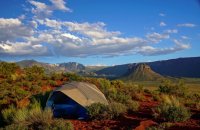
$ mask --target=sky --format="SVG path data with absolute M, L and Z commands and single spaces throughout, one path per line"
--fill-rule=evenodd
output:
M 16 61 L 32 59 L 43 62 L 52 63 L 75 62 L 81 63 L 85 65 L 113 65 L 130 63 L 145 62 L 178 58 L 183 57 L 193 57 L 200 56 L 200 0 L 113 0 L 0 0 L 0 60 L 9 61 Z

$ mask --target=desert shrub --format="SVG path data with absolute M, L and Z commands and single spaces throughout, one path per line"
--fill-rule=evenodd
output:
M 125 83 L 123 81 L 119 80 L 113 80 L 115 81 L 111 81 L 111 85 L 115 87 L 116 88 L 121 89 L 119 88 L 124 88 L 125 87 Z
M 29 109 L 17 110 L 16 112 L 12 117 L 12 124 L 5 127 L 4 129 L 7 130 L 13 129 L 20 130 L 36 130 L 34 129 L 41 130 L 73 130 L 73 124 L 72 126 L 71 122 L 62 120 L 60 119 L 53 119 L 52 117 L 52 113 L 50 109 L 42 110 L 40 106 L 35 105 L 34 104 L 35 108 L 31 108 L 28 110 Z
M 70 79 L 68 80 L 77 81 L 81 81 L 83 78 L 80 76 L 74 73 L 64 73 L 63 75 L 68 78 Z
M 146 129 L 148 130 L 164 130 L 168 129 L 174 125 L 173 123 L 168 122 L 164 122 L 156 126 L 151 126 Z
M 48 99 L 51 92 L 52 91 L 45 91 L 47 92 L 40 93 L 32 96 L 31 99 L 32 102 L 37 102 L 40 103 L 41 107 L 44 109 L 46 105 L 46 103 Z M 33 104 L 34 104 L 35 103 L 33 103 Z
M 105 92 L 104 90 L 105 94 L 105 97 L 106 95 L 107 99 L 111 101 L 116 100 L 117 96 L 118 96 L 118 92 L 116 88 L 112 87 L 108 88 Z
M 100 90 L 106 95 L 108 95 L 108 91 L 111 87 L 111 85 L 110 81 L 102 78 L 101 78 L 99 79 L 98 80 L 99 84 L 100 82 Z
M 161 86 L 160 84 L 158 91 L 160 91 L 162 93 L 170 94 L 174 94 L 180 96 L 185 96 L 187 89 L 187 88 L 182 80 L 178 81 L 178 83 L 173 83 L 169 81 L 165 81 Z
M 108 106 L 100 103 L 93 103 L 93 104 L 87 107 L 87 111 L 89 116 L 90 116 L 91 119 L 101 119 L 110 118 L 108 117 L 108 113 L 109 109 Z
M 122 115 L 127 112 L 127 107 L 124 105 L 120 103 L 115 102 L 111 102 L 113 103 L 110 103 L 109 107 L 109 111 L 110 117 L 111 119 L 116 118 Z
M 145 129 L 148 130 L 165 130 L 161 128 L 160 128 L 157 126 L 151 126 Z
M 163 96 L 163 101 L 160 105 L 153 109 L 154 114 L 153 114 L 155 118 L 164 119 L 162 120 L 169 121 L 173 121 L 175 122 L 184 121 L 190 118 L 191 115 L 188 109 L 183 106 L 175 97 L 171 96 L 165 96 L 167 95 Z
M 199 101 L 191 100 L 184 100 L 185 107 L 186 106 L 192 108 L 194 108 L 198 110 L 200 110 L 200 102 Z
M 21 82 L 21 86 L 24 86 L 30 88 L 32 84 L 30 84 L 32 83 L 24 80 L 22 81 Z
M 36 101 L 34 102 L 28 107 L 22 109 L 18 109 L 13 106 L 9 107 L 8 109 L 4 109 L 2 112 L 3 117 L 6 123 L 7 122 L 8 124 L 15 123 L 25 122 L 29 124 L 38 123 L 48 122 L 52 118 L 52 114 L 51 110 L 47 109 L 48 110 L 42 110 L 42 109 L 39 102 Z
M 139 93 L 144 92 L 144 86 L 142 85 L 138 85 L 137 88 L 138 92 L 141 92 Z
M 131 97 L 129 93 L 130 93 L 129 88 L 125 86 L 125 85 L 122 81 L 118 80 L 113 81 L 109 82 L 111 81 L 104 79 L 100 78 L 102 79 L 98 79 L 100 86 L 100 90 L 104 93 L 106 97 L 109 101 L 113 102 L 113 101 L 125 104 L 128 100 L 131 100 Z
M 60 80 L 64 77 L 63 76 L 61 73 L 51 73 L 51 80 Z
M 171 93 L 173 90 L 172 86 L 164 84 L 165 85 L 160 85 L 159 87 L 159 91 L 163 93 Z
M 0 62 L 0 76 L 6 78 L 12 78 L 11 75 L 14 74 L 15 74 L 16 70 L 20 68 L 19 67 L 16 63 L 12 63 Z
M 152 94 L 152 90 L 146 89 L 144 89 L 144 92 L 148 94 Z
M 25 121 L 28 122 L 26 123 L 30 125 L 28 126 L 34 129 L 44 129 L 46 127 L 51 125 L 52 121 L 52 113 L 50 109 L 47 109 L 43 111 L 41 109 L 37 108 L 33 109 L 32 108 L 29 112 L 29 116 L 27 117 Z
M 5 129 L 14 128 L 18 129 L 18 127 L 14 124 L 18 124 L 20 126 L 25 129 L 26 128 L 33 130 L 31 129 L 37 129 L 41 130 L 46 129 L 54 129 L 56 130 L 61 129 L 66 126 L 70 129 L 72 125 L 66 122 L 56 121 L 54 123 L 52 111 L 49 109 L 42 110 L 42 109 L 39 102 L 35 101 L 30 105 L 31 106 L 22 109 L 18 109 L 14 107 L 13 106 L 9 108 L 2 111 L 2 114 L 5 122 L 7 122 L 7 124 L 12 124 L 10 125 L 5 127 Z M 20 130 L 21 127 L 19 127 Z
M 25 90 L 24 90 L 19 86 L 10 84 L 6 82 L 2 82 L 4 83 L 0 84 L 0 101 L 3 100 L 4 100 L 4 103 L 7 104 L 4 99 L 5 99 L 17 102 L 18 101 L 22 99 L 27 96 L 28 96 L 29 93 Z
M 25 121 L 26 119 L 29 115 L 28 114 L 28 110 L 25 108 L 20 109 L 16 110 L 15 114 L 13 116 L 13 122 L 17 123 Z
M 30 91 L 33 93 L 40 92 L 41 90 L 41 86 L 36 85 L 32 85 L 30 88 Z
M 160 124 L 159 123 L 159 127 L 165 129 L 167 129 L 173 126 L 175 124 L 168 122 L 164 122 Z
M 126 84 L 125 82 L 125 86 L 123 90 L 125 89 L 125 91 L 129 93 L 133 92 L 142 93 L 144 92 L 144 87 L 142 85 L 131 82 L 127 82 Z
M 198 93 L 190 93 L 186 96 L 188 97 L 185 97 L 185 99 L 189 99 L 195 101 L 200 101 L 200 94 Z
M 153 95 L 152 96 L 152 97 L 154 101 L 160 101 L 160 95 L 156 94 L 155 94 Z
M 115 99 L 114 97 L 114 101 L 125 104 L 126 103 L 128 103 L 126 102 L 132 99 L 131 96 L 119 91 L 116 93 Z
M 15 98 L 16 99 L 19 101 L 20 100 L 29 95 L 29 92 L 17 86 L 13 86 L 12 90 L 14 91 L 12 92 L 11 92 Z
M 137 101 L 129 100 L 126 106 L 127 106 L 129 112 L 133 112 L 138 111 L 140 105 L 139 104 Z
M 14 117 L 17 110 L 16 109 L 13 105 L 10 105 L 8 109 L 6 109 L 2 110 L 2 115 L 5 123 L 6 122 L 7 124 L 11 124 L 14 120 Z
M 37 81 L 43 79 L 44 76 L 45 78 L 45 72 L 44 68 L 36 65 L 30 67 L 24 68 L 25 75 L 25 79 L 29 81 Z
M 51 125 L 49 126 L 50 127 L 45 130 L 73 130 L 74 128 L 73 129 L 73 124 L 71 122 L 63 120 L 64 119 L 55 119 Z
M 35 84 L 41 87 L 42 86 L 46 85 L 45 84 L 43 81 L 38 79 L 36 83 Z
M 42 80 L 50 80 L 50 75 L 47 75 L 43 74 Z
M 48 80 L 48 84 L 51 86 L 56 86 L 57 82 L 56 84 L 56 81 L 52 80 Z
M 196 106 L 197 110 L 200 110 L 200 102 L 196 103 Z
M 12 124 L 7 126 L 6 126 L 3 128 L 1 129 L 0 127 L 0 130 L 31 130 L 28 128 L 29 127 L 23 124 Z
M 34 120 L 39 120 L 43 121 L 47 120 L 47 121 L 51 119 L 53 115 L 52 114 L 51 110 L 49 109 L 42 110 L 41 103 L 39 101 L 35 100 L 33 100 L 31 105 L 29 107 L 29 118 L 28 116 L 27 121 L 28 119 L 32 120 L 36 119 Z
M 73 129 L 73 124 L 71 122 L 61 119 L 56 119 L 52 120 L 51 124 L 45 124 L 39 125 L 41 124 L 35 125 L 35 126 L 31 124 L 30 126 L 30 124 L 20 123 L 16 123 L 6 126 L 3 128 L 1 129 L 0 127 L 0 130 L 73 130 L 74 128 Z
M 145 99 L 145 97 L 143 93 L 132 92 L 131 96 L 132 98 L 133 99 L 139 101 L 144 101 Z
M 116 118 L 122 115 L 127 111 L 127 107 L 124 105 L 120 103 L 114 102 L 110 103 L 109 105 L 105 105 L 100 103 L 95 103 L 87 107 L 88 115 L 89 115 L 91 119 L 99 119 L 97 120 L 104 119 L 111 119 Z

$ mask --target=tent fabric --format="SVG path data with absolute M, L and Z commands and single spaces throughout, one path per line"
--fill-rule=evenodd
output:
M 108 102 L 105 97 L 103 93 L 94 85 L 89 83 L 83 82 L 77 82 L 73 81 L 73 82 L 68 83 L 60 87 L 53 91 L 56 92 L 61 92 L 79 104 L 84 107 L 88 106 L 94 103 L 101 103 L 107 105 L 108 103 Z

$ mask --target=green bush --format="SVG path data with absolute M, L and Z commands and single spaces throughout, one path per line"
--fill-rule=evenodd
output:
M 109 93 L 109 89 L 111 89 L 111 85 L 110 81 L 102 78 L 100 78 L 101 79 L 98 79 L 99 84 L 100 82 L 100 89 L 107 97 Z
M 28 114 L 28 110 L 25 108 L 21 108 L 23 109 L 16 110 L 16 112 L 13 117 L 13 122 L 17 123 L 22 122 L 24 122 L 29 115 Z
M 165 85 L 167 84 L 163 85 L 160 85 L 159 87 L 159 91 L 163 93 L 172 93 L 173 91 L 173 87 L 169 85 Z
M 109 105 L 105 105 L 100 103 L 95 103 L 87 107 L 88 115 L 89 115 L 91 119 L 99 119 L 97 120 L 104 119 L 111 119 L 116 118 L 122 115 L 127 111 L 127 107 L 124 105 L 120 103 L 114 102 L 110 103 Z
M 115 87 L 116 88 L 121 89 L 119 88 L 124 88 L 125 87 L 125 83 L 121 80 L 113 80 L 115 81 L 111 81 L 111 85 Z
M 108 117 L 108 113 L 109 109 L 108 106 L 100 103 L 93 103 L 93 104 L 87 107 L 87 111 L 89 116 L 90 116 L 91 119 L 105 119 L 110 117 Z
M 26 80 L 31 81 L 37 81 L 39 78 L 41 81 L 41 78 L 42 80 L 45 75 L 45 71 L 44 68 L 36 65 L 33 65 L 35 66 L 24 68 L 24 69 L 26 76 Z
M 164 122 L 162 123 L 157 126 L 151 126 L 146 129 L 148 130 L 163 130 L 170 129 L 170 127 L 171 127 L 175 124 L 168 122 Z
M 41 86 L 36 85 L 32 85 L 30 88 L 30 91 L 33 93 L 37 93 L 41 92 Z
M 140 105 L 139 104 L 137 101 L 129 100 L 127 105 L 126 105 L 128 109 L 128 111 L 133 112 L 138 111 Z
M 68 80 L 77 81 L 81 81 L 83 78 L 80 76 L 74 73 L 64 73 L 63 75 L 68 78 L 70 79 Z
M 198 110 L 200 110 L 200 101 L 191 100 L 187 100 L 183 99 L 184 101 L 185 106 L 192 108 L 194 108 Z
M 45 91 L 47 92 L 43 92 L 32 96 L 30 99 L 32 102 L 38 102 L 44 110 L 44 107 L 45 109 L 46 103 L 47 101 L 51 92 L 52 91 Z M 31 103 L 30 107 L 32 105 Z
M 2 129 L 4 130 L 8 130 L 12 129 L 19 130 L 36 130 L 34 129 L 41 130 L 73 130 L 73 125 L 68 121 L 63 120 L 59 119 L 53 119 L 52 116 L 52 111 L 49 109 L 42 110 L 42 109 L 39 102 L 35 101 L 29 106 L 29 107 L 21 109 L 18 109 L 13 106 L 12 106 L 9 108 L 2 111 L 2 114 L 4 119 L 9 125 Z
M 180 96 L 185 96 L 187 89 L 187 88 L 182 80 L 181 80 L 179 81 L 177 82 L 179 83 L 173 83 L 169 81 L 165 81 L 162 85 L 160 85 L 158 90 L 162 93 L 170 94 L 174 94 Z
M 63 76 L 62 75 L 61 73 L 52 73 L 51 75 L 51 79 L 55 81 L 56 80 L 61 80 Z
M 56 86 L 57 82 L 56 84 L 56 81 L 52 80 L 48 80 L 48 84 L 51 86 Z
M 127 107 L 124 105 L 120 103 L 115 102 L 111 102 L 113 103 L 110 103 L 109 107 L 109 111 L 110 117 L 111 119 L 116 118 L 122 115 L 127 112 Z
M 186 108 L 181 104 L 180 103 L 177 99 L 172 96 L 164 96 L 163 99 L 163 101 L 160 105 L 153 109 L 154 114 L 153 114 L 155 118 L 163 119 L 163 120 L 167 121 L 171 121 L 175 122 L 184 121 L 190 118 L 191 115 L 188 109 Z
M 13 106 L 12 106 L 9 108 L 2 111 L 2 114 L 5 121 L 6 122 L 9 124 L 15 123 L 19 123 L 34 124 L 38 124 L 42 123 L 43 124 L 47 124 L 51 121 L 52 117 L 52 113 L 50 109 L 46 110 L 43 111 L 41 107 L 39 102 L 33 102 L 28 108 L 18 109 Z
M 6 126 L 4 129 L 7 130 L 13 129 L 20 130 L 36 130 L 34 129 L 41 130 L 73 130 L 73 126 L 71 123 L 71 122 L 59 119 L 53 119 L 52 117 L 52 113 L 49 109 L 45 110 L 44 111 L 40 109 L 40 108 L 36 106 L 35 108 L 31 108 L 30 110 L 25 109 L 21 110 L 17 110 L 15 114 L 13 115 L 12 120 L 13 120 L 11 125 Z
M 5 123 L 6 122 L 7 124 L 11 124 L 14 120 L 14 117 L 17 110 L 16 109 L 12 104 L 8 109 L 6 109 L 2 110 L 2 115 Z
M 152 94 L 152 97 L 154 101 L 160 101 L 160 95 L 158 94 Z
M 165 130 L 156 126 L 151 126 L 145 129 L 148 130 Z
M 32 84 L 32 83 L 28 81 L 24 81 L 24 80 L 20 82 L 22 87 L 23 86 L 30 88 Z
M 44 129 L 47 130 L 73 130 L 74 128 L 73 129 L 73 124 L 71 122 L 63 120 L 64 119 L 55 119 L 51 125 L 49 126 L 51 127 Z
M 132 96 L 131 94 L 132 99 L 139 101 L 144 101 L 145 99 L 145 97 L 143 93 L 132 92 Z
M 31 109 L 28 114 L 30 115 L 26 118 L 25 122 L 26 121 L 29 125 L 30 124 L 31 127 L 36 128 L 40 127 L 42 128 L 44 126 L 49 126 L 51 124 L 52 120 L 52 115 L 53 117 L 51 110 L 49 109 L 42 111 L 41 109 L 35 108 L 36 109 Z
M 0 62 L 0 76 L 7 78 L 12 78 L 12 76 L 10 75 L 15 74 L 16 70 L 20 68 L 19 67 L 16 63 L 12 63 Z
M 10 125 L 9 125 L 1 129 L 0 127 L 0 130 L 31 130 L 28 128 L 29 127 L 23 124 L 12 124 Z
M 117 102 L 125 104 L 126 103 L 128 103 L 126 102 L 132 99 L 130 95 L 124 94 L 126 93 L 120 92 L 118 91 L 116 96 L 114 100 Z

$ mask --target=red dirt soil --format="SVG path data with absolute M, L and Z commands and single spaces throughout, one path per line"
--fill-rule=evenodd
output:
M 131 129 L 140 130 L 144 130 L 149 127 L 152 126 L 156 126 L 160 123 L 162 123 L 161 121 L 157 121 L 153 118 L 151 109 L 159 104 L 157 101 L 153 101 L 151 96 L 147 95 L 144 96 L 147 98 L 148 98 L 148 100 L 142 101 L 140 103 L 140 107 L 138 112 L 132 113 L 128 113 L 118 119 L 112 120 L 97 120 L 89 121 L 73 120 L 69 120 L 73 123 L 75 130 L 105 130 L 109 128 L 109 129 L 114 130 L 124 130 Z M 200 118 L 195 116 L 192 116 L 191 119 L 188 120 L 184 122 L 176 123 L 171 127 L 170 126 L 169 130 L 200 130 Z M 200 114 L 200 111 L 196 111 L 193 115 L 198 114 L 196 115 Z

